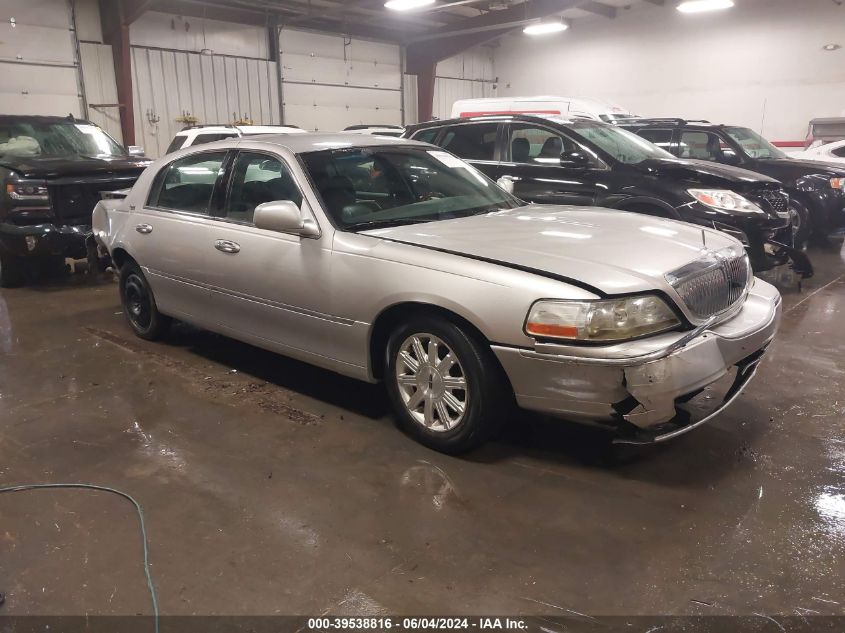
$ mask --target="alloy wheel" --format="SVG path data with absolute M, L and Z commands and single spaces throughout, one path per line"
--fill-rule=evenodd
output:
M 417 333 L 406 338 L 397 351 L 395 378 L 401 398 L 412 418 L 428 430 L 438 432 L 450 431 L 461 423 L 466 413 L 468 402 L 467 377 L 459 360 L 451 348 L 441 339 L 429 333 Z

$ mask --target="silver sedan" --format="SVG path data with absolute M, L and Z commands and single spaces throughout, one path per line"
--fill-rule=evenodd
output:
M 228 140 L 175 152 L 149 167 L 125 199 L 101 201 L 94 212 L 95 238 L 120 270 L 120 296 L 130 325 L 141 338 L 159 338 L 175 318 L 365 381 L 385 381 L 401 427 L 420 442 L 444 452 L 463 452 L 488 439 L 516 405 L 546 414 L 608 426 L 624 442 L 659 442 L 696 427 L 728 405 L 753 376 L 764 350 L 774 336 L 780 318 L 780 296 L 772 286 L 754 277 L 741 244 L 723 233 L 676 222 L 604 209 L 525 205 L 455 156 L 421 142 L 346 134 L 305 134 Z M 712 414 L 694 419 L 681 404 L 729 373 L 734 382 Z

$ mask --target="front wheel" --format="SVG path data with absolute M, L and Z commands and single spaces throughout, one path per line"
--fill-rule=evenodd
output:
M 161 338 L 166 332 L 170 325 L 172 320 L 158 311 L 152 291 L 140 267 L 136 262 L 129 260 L 121 267 L 119 285 L 124 314 L 136 335 L 147 340 L 155 340 Z
M 422 317 L 396 329 L 388 341 L 386 381 L 399 426 L 420 443 L 444 453 L 457 454 L 476 448 L 492 437 L 500 426 L 511 407 L 510 388 L 497 360 L 488 346 L 462 327 L 438 317 Z
M 790 202 L 790 215 L 793 231 L 793 242 L 794 248 L 801 250 L 805 249 L 809 240 L 811 230 L 810 213 L 808 208 L 801 202 L 793 198 Z

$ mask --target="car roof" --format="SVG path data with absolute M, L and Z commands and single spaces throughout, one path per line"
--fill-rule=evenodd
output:
M 587 121 L 599 125 L 611 125 L 591 118 L 579 117 L 572 117 L 570 118 L 559 115 L 550 115 L 522 113 L 509 113 L 507 114 L 488 114 L 469 117 L 459 117 L 447 119 L 430 121 L 407 126 L 406 130 L 414 132 L 422 129 L 436 127 L 482 121 L 512 121 L 535 122 L 550 122 L 565 125 L 574 123 Z
M 86 119 L 67 116 L 53 116 L 31 115 L 0 114 L 0 123 L 26 122 L 35 123 L 77 123 L 94 125 Z
M 433 147 L 426 143 L 393 137 L 384 137 L 340 132 L 338 133 L 313 133 L 260 135 L 249 138 L 248 142 L 274 145 L 284 147 L 294 153 L 300 153 L 356 147 L 380 147 L 392 145 L 404 146 Z M 225 144 L 226 140 L 217 143 Z M 247 139 L 238 139 L 242 141 Z

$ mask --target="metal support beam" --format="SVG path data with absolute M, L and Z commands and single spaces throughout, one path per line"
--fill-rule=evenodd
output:
M 530 2 L 518 4 L 507 10 L 490 12 L 477 17 L 465 19 L 452 25 L 415 38 L 411 43 L 419 43 L 462 35 L 507 29 L 513 29 L 536 20 L 561 13 L 569 9 L 577 8 L 589 2 L 589 0 L 533 0 Z
M 594 1 L 587 1 L 580 5 L 578 8 L 585 11 L 611 19 L 616 18 L 617 10 L 615 7 L 607 5 Z
M 131 55 L 129 33 L 129 23 L 125 21 L 124 4 L 113 0 L 100 0 L 99 5 L 104 41 L 112 47 L 117 92 L 123 141 L 126 146 L 135 145 L 133 88 L 132 84 L 131 63 Z
M 418 101 L 417 110 L 417 114 L 419 121 L 430 121 L 433 115 L 433 104 L 436 75 L 436 63 L 430 63 L 426 67 L 421 69 L 417 74 L 417 95 Z

